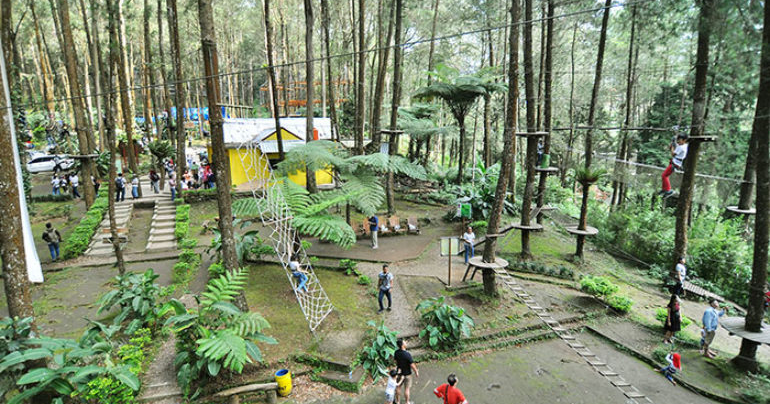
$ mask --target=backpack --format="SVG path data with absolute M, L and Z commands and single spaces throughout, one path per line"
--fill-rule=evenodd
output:
M 123 189 L 124 187 L 124 182 L 122 177 L 117 177 L 115 181 L 115 184 L 118 189 Z

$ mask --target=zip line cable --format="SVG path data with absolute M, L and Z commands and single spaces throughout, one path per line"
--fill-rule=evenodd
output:
M 651 2 L 655 0 L 636 0 L 623 3 L 616 3 L 609 6 L 602 6 L 570 12 L 548 17 L 535 18 L 497 26 L 480 28 L 446 35 L 407 41 L 400 44 L 387 45 L 356 51 L 341 53 L 334 55 L 318 57 L 273 65 L 273 68 L 281 68 L 312 63 L 370 53 L 393 48 L 406 48 L 425 43 L 446 40 L 476 34 L 502 30 L 527 24 L 567 18 L 614 8 L 632 6 Z M 121 93 L 174 86 L 198 82 L 211 78 L 218 78 L 241 75 L 263 71 L 268 69 L 267 64 L 259 67 L 231 72 L 219 73 L 215 75 L 201 76 L 181 81 L 170 81 L 165 84 L 146 85 L 136 86 L 126 89 L 117 89 L 105 91 L 98 94 L 90 94 L 91 98 L 117 93 Z M 53 99 L 52 102 L 61 102 L 88 98 L 84 95 Z M 25 108 L 38 105 L 45 105 L 48 101 L 43 101 L 23 104 L 18 107 Z M 11 106 L 5 106 L 1 108 L 10 110 Z

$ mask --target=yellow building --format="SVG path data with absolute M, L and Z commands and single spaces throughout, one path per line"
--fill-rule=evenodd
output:
M 261 188 L 269 176 L 269 167 L 273 168 L 278 162 L 278 144 L 274 118 L 242 118 L 238 119 L 225 119 L 223 127 L 225 147 L 229 156 L 232 185 L 241 190 Z M 305 143 L 306 119 L 302 118 L 280 118 L 282 141 L 284 152 L 288 151 L 297 146 Z M 331 140 L 332 136 L 331 123 L 329 118 L 314 118 L 314 140 Z M 318 170 L 316 174 L 316 181 L 319 186 L 333 184 L 333 178 L 331 172 L 326 170 Z M 306 185 L 306 172 L 298 172 L 288 177 L 295 183 L 302 186 Z M 209 146 L 209 156 L 213 155 Z

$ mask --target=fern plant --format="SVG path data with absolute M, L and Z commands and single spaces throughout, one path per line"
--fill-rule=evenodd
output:
M 198 308 L 188 308 L 174 298 L 163 307 L 161 314 L 173 311 L 174 315 L 167 320 L 165 325 L 172 327 L 178 339 L 175 363 L 178 369 L 177 378 L 186 396 L 196 397 L 200 390 L 191 391 L 194 382 L 202 378 L 217 376 L 223 368 L 240 374 L 247 363 L 261 362 L 263 358 L 257 343 L 268 343 L 273 344 L 277 341 L 261 332 L 269 326 L 268 322 L 258 313 L 241 311 L 232 302 L 243 288 L 247 278 L 247 270 L 242 268 L 231 271 L 209 281 L 205 292 L 200 294 Z
M 113 324 L 120 325 L 125 321 L 129 321 L 125 333 L 130 335 L 140 328 L 154 325 L 159 308 L 157 302 L 160 292 L 160 286 L 154 282 L 160 277 L 151 268 L 142 274 L 128 273 L 124 275 L 115 277 L 115 288 L 101 297 L 97 302 L 99 306 L 98 315 L 117 306 L 120 310 L 119 314 L 113 319 Z

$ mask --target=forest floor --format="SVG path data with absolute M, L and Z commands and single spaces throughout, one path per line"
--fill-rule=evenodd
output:
M 424 222 L 422 235 L 381 237 L 379 250 L 372 250 L 364 238 L 348 251 L 312 240 L 310 255 L 324 256 L 316 265 L 319 278 L 336 309 L 315 334 L 310 332 L 282 269 L 270 261 L 252 264 L 246 294 L 250 307 L 266 318 L 273 327 L 266 332 L 280 341 L 277 345 L 264 345 L 265 365 L 248 367 L 243 375 L 219 377 L 207 390 L 269 380 L 276 368 L 289 367 L 296 376 L 294 394 L 281 402 L 381 403 L 382 383 L 373 384 L 368 379 L 361 395 L 340 392 L 309 378 L 310 366 L 291 360 L 301 353 L 336 363 L 350 364 L 366 340 L 368 320 L 380 321 L 403 336 L 414 336 L 422 327 L 414 307 L 423 299 L 444 295 L 448 303 L 464 307 L 477 323 L 474 335 L 488 335 L 541 326 L 539 318 L 509 292 L 500 286 L 501 297 L 492 300 L 483 296 L 478 285 L 480 276 L 465 289 L 447 289 L 449 257 L 440 256 L 438 237 L 459 235 L 462 226 L 441 221 L 445 209 L 398 201 L 402 219 L 415 214 Z M 569 322 L 579 329 L 581 341 L 655 402 L 675 398 L 682 402 L 711 402 L 693 391 L 716 395 L 733 402 L 749 402 L 743 395 L 752 380 L 735 375 L 726 361 L 737 354 L 741 340 L 719 328 L 713 347 L 720 353 L 716 360 L 706 360 L 692 347 L 678 343 L 675 348 L 683 354 L 684 372 L 678 376 L 691 389 L 670 386 L 651 366 L 666 348 L 661 343 L 663 330 L 655 318 L 655 308 L 666 306 L 667 296 L 645 270 L 617 259 L 588 245 L 584 262 L 573 263 L 574 239 L 561 230 L 557 224 L 546 219 L 546 231 L 532 235 L 534 261 L 553 267 L 564 266 L 579 274 L 608 275 L 635 303 L 631 314 L 620 317 L 607 310 L 603 303 L 580 292 L 577 282 L 529 273 L 517 273 L 519 283 L 559 321 Z M 414 385 L 414 402 L 432 402 L 432 390 L 451 372 L 458 373 L 461 387 L 472 402 L 619 402 L 624 396 L 560 340 L 526 341 L 495 351 L 482 350 L 452 358 L 420 362 L 421 376 Z M 42 333 L 54 337 L 76 337 L 88 323 L 85 319 L 108 320 L 110 315 L 96 316 L 95 301 L 107 290 L 116 270 L 109 265 L 89 266 L 61 264 L 62 270 L 47 273 L 46 283 L 31 288 Z M 376 287 L 358 284 L 356 276 L 347 276 L 339 270 L 338 258 L 359 259 L 358 270 L 375 282 L 383 261 L 388 263 L 395 276 L 393 311 L 377 314 Z M 33 205 L 34 223 L 58 217 L 64 223 L 80 220 L 75 210 L 83 203 L 53 202 Z M 212 236 L 203 229 L 204 222 L 218 216 L 214 200 L 193 205 L 189 234 L 199 238 L 201 247 L 208 245 Z M 683 331 L 682 341 L 699 339 L 698 324 L 707 303 L 687 298 L 682 305 L 683 313 L 697 322 Z M 130 263 L 127 270 L 140 272 L 150 267 L 160 274 L 159 285 L 170 285 L 173 257 L 156 261 Z M 499 240 L 500 253 L 513 259 L 520 249 L 519 232 L 512 232 Z M 451 284 L 458 287 L 466 268 L 461 255 L 452 257 Z M 133 225 L 141 236 L 147 213 L 137 209 Z M 204 289 L 205 265 L 190 288 L 193 292 Z M 758 355 L 763 364 L 770 364 L 770 347 L 761 346 Z M 6 313 L 5 299 L 0 296 L 0 314 Z M 145 245 L 139 240 L 128 246 L 139 250 Z M 424 348 L 415 347 L 415 355 L 427 353 Z

